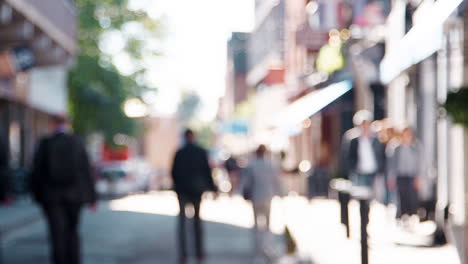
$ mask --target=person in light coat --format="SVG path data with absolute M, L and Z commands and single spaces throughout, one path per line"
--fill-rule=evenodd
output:
M 266 157 L 267 148 L 263 145 L 260 145 L 256 150 L 254 159 L 251 161 L 245 170 L 244 189 L 249 189 L 249 200 L 251 200 L 253 206 L 255 225 L 254 229 L 255 235 L 255 239 L 256 251 L 262 249 L 264 245 L 263 236 L 260 234 L 265 231 L 268 232 L 270 225 L 270 212 L 272 199 L 282 193 L 279 179 L 280 169 L 278 165 Z
M 390 152 L 389 181 L 390 188 L 397 188 L 400 207 L 400 211 L 399 215 L 406 218 L 417 214 L 419 203 L 418 195 L 420 187 L 421 179 L 424 175 L 426 164 L 423 157 L 423 149 L 421 145 L 415 137 L 411 128 L 405 128 L 402 133 L 401 143 Z

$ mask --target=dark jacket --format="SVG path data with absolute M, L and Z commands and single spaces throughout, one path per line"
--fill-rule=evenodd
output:
M 358 148 L 359 150 L 359 138 L 356 134 L 351 134 L 349 133 L 343 138 L 341 154 L 341 169 L 348 175 L 356 172 L 359 161 Z M 383 172 L 385 167 L 385 149 L 383 145 L 375 136 L 372 140 L 372 149 L 373 149 L 377 164 L 377 173 Z M 355 131 L 350 132 L 355 133 Z
M 92 175 L 88 156 L 83 143 L 76 136 L 64 133 L 57 133 L 51 136 L 43 138 L 40 142 L 34 157 L 31 178 L 31 190 L 34 197 L 37 202 L 42 204 L 68 202 L 77 204 L 92 203 L 96 202 L 96 195 L 94 187 L 94 181 Z M 50 179 L 49 166 L 50 160 L 57 159 L 58 154 L 48 150 L 50 145 L 56 140 L 65 137 L 70 143 L 70 151 L 75 155 L 70 154 L 69 158 L 75 158 L 76 167 L 79 168 L 74 178 L 73 183 L 65 186 L 61 186 L 53 183 Z M 70 171 L 75 169 L 70 168 Z
M 9 185 L 9 162 L 8 147 L 5 141 L 0 136 L 0 201 L 4 201 L 7 197 L 7 193 Z
M 207 152 L 202 148 L 192 143 L 188 143 L 176 152 L 173 163 L 172 170 L 172 175 L 175 191 L 179 194 L 196 197 L 201 195 L 206 191 L 215 191 L 216 189 L 212 178 L 210 165 L 209 165 Z

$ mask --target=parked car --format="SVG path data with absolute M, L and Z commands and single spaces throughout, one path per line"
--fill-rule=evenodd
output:
M 96 189 L 99 195 L 104 196 L 114 196 L 125 195 L 138 192 L 147 192 L 150 188 L 152 175 L 150 167 L 146 162 L 139 160 L 132 160 L 128 161 L 117 161 L 103 162 L 96 165 Z

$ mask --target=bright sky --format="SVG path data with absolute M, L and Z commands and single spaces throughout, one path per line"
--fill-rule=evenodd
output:
M 148 62 L 149 68 L 149 81 L 158 88 L 158 93 L 148 97 L 153 101 L 155 113 L 159 115 L 170 115 L 175 112 L 180 98 L 181 90 L 195 91 L 201 96 L 203 105 L 198 117 L 203 120 L 211 120 L 216 116 L 219 98 L 224 94 L 226 65 L 226 45 L 232 31 L 249 31 L 253 27 L 254 19 L 254 5 L 253 0 L 200 0 L 196 1 L 188 0 L 131 0 L 131 8 L 144 8 L 153 18 L 163 18 L 166 34 L 163 45 L 163 56 Z

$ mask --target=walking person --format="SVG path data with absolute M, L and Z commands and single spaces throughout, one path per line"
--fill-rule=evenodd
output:
M 343 166 L 348 177 L 352 180 L 355 185 L 373 188 L 376 175 L 383 172 L 385 156 L 385 150 L 375 134 L 371 129 L 372 115 L 369 111 L 361 110 L 354 115 L 353 122 L 356 127 L 347 132 L 344 137 L 342 147 L 342 158 Z
M 328 191 L 330 183 L 330 179 L 329 156 L 329 152 L 328 147 L 326 143 L 320 143 L 320 150 L 318 156 L 318 161 L 316 165 L 311 171 L 311 173 L 308 178 L 308 198 L 312 199 L 319 196 L 328 197 Z
M 266 254 L 265 232 L 268 235 L 270 228 L 270 215 L 271 203 L 274 196 L 281 195 L 280 178 L 279 180 L 280 168 L 269 159 L 266 156 L 267 149 L 264 145 L 260 145 L 255 152 L 255 157 L 250 162 L 245 170 L 244 189 L 248 188 L 248 191 L 243 191 L 250 194 L 248 199 L 252 202 L 254 214 L 254 222 L 255 250 L 256 254 L 261 253 Z
M 47 220 L 51 246 L 52 264 L 81 264 L 80 241 L 79 234 L 80 214 L 82 207 L 88 203 L 93 211 L 96 207 L 96 195 L 88 157 L 84 145 L 78 137 L 69 132 L 67 119 L 63 116 L 53 116 L 50 121 L 51 135 L 45 137 L 39 142 L 37 150 L 34 156 L 31 180 L 31 189 L 36 202 L 40 205 Z
M 224 163 L 224 167 L 228 175 L 231 185 L 230 195 L 235 194 L 239 191 L 240 177 L 240 171 L 241 169 L 236 158 L 231 155 Z
M 409 224 L 408 221 L 411 216 L 416 216 L 418 208 L 418 194 L 420 179 L 424 172 L 425 164 L 423 157 L 422 147 L 416 139 L 411 128 L 405 128 L 402 133 L 401 144 L 394 149 L 390 158 L 389 185 L 392 189 L 397 188 L 400 205 L 400 215 L 405 225 Z
M 187 242 L 186 225 L 187 217 L 185 211 L 187 205 L 192 205 L 194 209 L 194 218 L 193 220 L 194 226 L 195 246 L 196 256 L 199 262 L 205 258 L 202 223 L 200 217 L 200 206 L 203 193 L 209 191 L 217 191 L 213 181 L 211 173 L 211 168 L 209 164 L 207 151 L 195 143 L 195 135 L 192 130 L 188 129 L 184 132 L 185 145 L 177 151 L 174 158 L 172 169 L 172 174 L 174 186 L 178 197 L 180 210 L 178 228 L 179 246 L 179 250 L 180 263 L 186 263 L 188 255 L 187 248 Z

